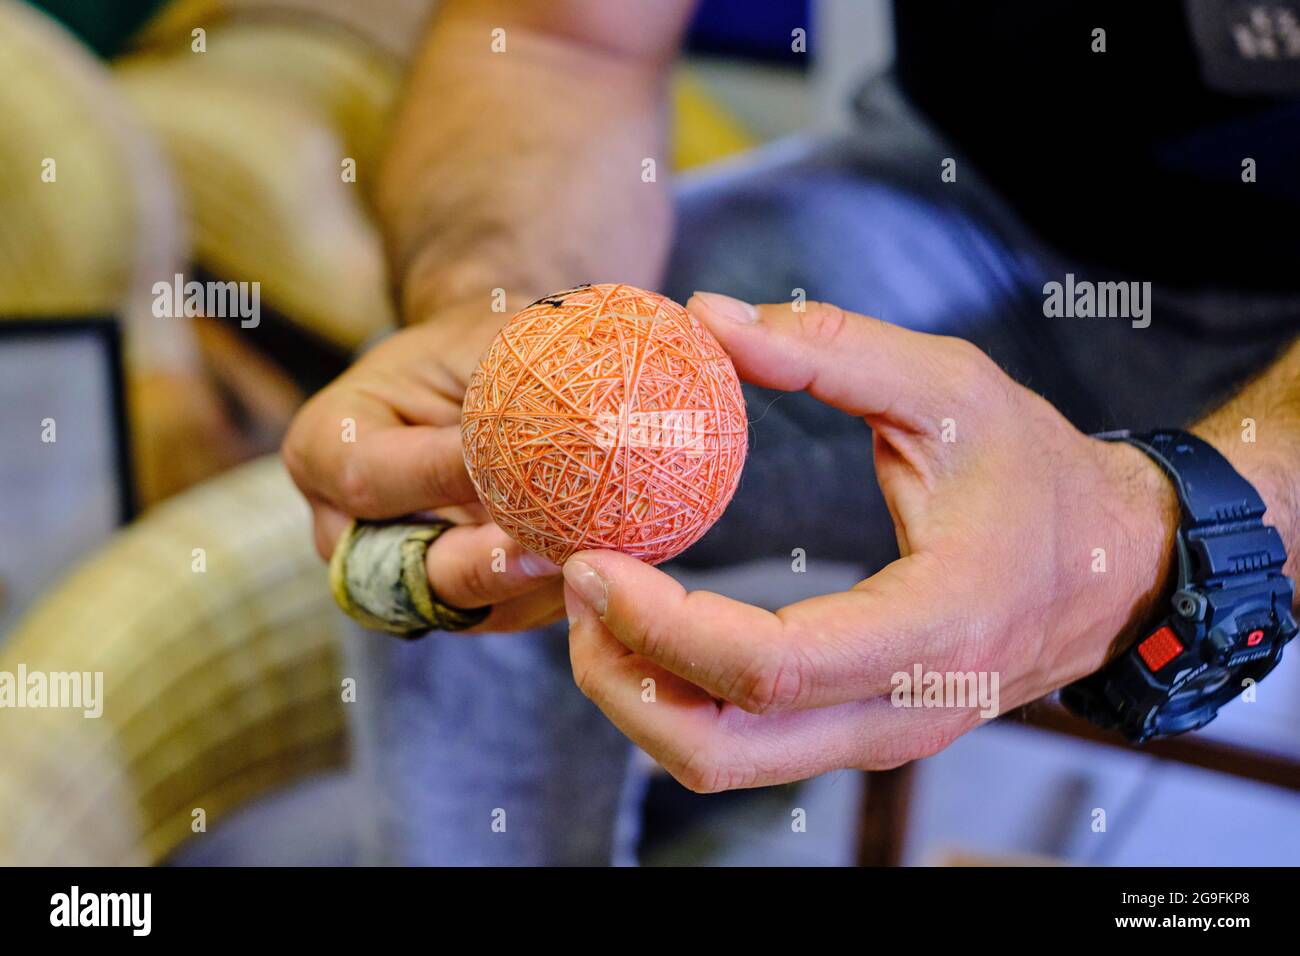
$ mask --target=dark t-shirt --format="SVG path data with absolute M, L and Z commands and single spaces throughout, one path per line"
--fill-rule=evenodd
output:
M 896 0 L 897 69 L 904 91 L 1039 233 L 1066 253 L 1131 273 L 1134 279 L 1278 289 L 1300 286 L 1300 1 L 1176 0 Z M 1247 159 L 1253 160 L 1254 183 L 1242 181 Z

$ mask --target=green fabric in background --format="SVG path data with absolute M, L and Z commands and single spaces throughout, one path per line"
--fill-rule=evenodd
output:
M 30 4 L 57 19 L 102 57 L 109 57 L 119 52 L 131 36 L 166 0 L 27 0 Z

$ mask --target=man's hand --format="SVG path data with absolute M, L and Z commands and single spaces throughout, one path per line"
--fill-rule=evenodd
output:
M 523 549 L 488 519 L 479 502 L 463 462 L 460 434 L 461 405 L 465 388 L 480 355 L 500 327 L 502 316 L 490 310 L 486 295 L 480 301 L 445 310 L 434 319 L 398 333 L 374 348 L 338 379 L 311 399 L 297 415 L 283 446 L 283 456 L 291 475 L 312 506 L 316 548 L 327 559 L 351 517 L 380 519 L 432 511 L 461 525 L 444 533 L 429 549 L 426 562 L 432 587 L 443 602 L 466 609 L 493 604 L 493 612 L 475 631 L 525 630 L 558 619 L 562 598 L 556 565 Z
M 771 388 L 808 391 L 818 399 L 866 420 L 873 430 L 876 472 L 897 531 L 901 558 L 847 592 L 801 601 L 773 613 L 706 592 L 687 593 L 665 573 L 615 552 L 583 551 L 564 564 L 573 671 L 579 685 L 623 731 L 692 790 L 707 791 L 789 782 L 837 768 L 882 769 L 934 753 L 980 722 L 979 706 L 905 709 L 890 704 L 895 673 L 996 672 L 1003 712 L 1094 671 L 1133 638 L 1167 590 L 1178 507 L 1172 488 L 1151 461 L 1134 447 L 1091 439 L 1078 431 L 1042 398 L 1016 384 L 979 350 L 963 340 L 916 333 L 824 304 L 751 306 L 720 296 L 697 294 L 687 307 L 716 334 L 744 379 Z
M 474 365 L 507 316 L 540 296 L 584 282 L 610 278 L 654 288 L 662 275 L 671 236 L 671 207 L 665 170 L 649 184 L 642 179 L 644 159 L 666 157 L 665 102 L 668 72 L 694 0 L 646 4 L 631 0 L 448 0 L 440 5 L 408 81 L 375 195 L 403 320 L 410 327 L 377 347 L 302 409 L 284 445 L 284 461 L 313 508 L 317 549 L 328 557 L 350 517 L 389 518 L 432 509 L 463 526 L 444 533 L 428 551 L 429 582 L 440 600 L 465 609 L 494 604 L 494 611 L 475 631 L 521 630 L 557 619 L 563 604 L 557 568 L 521 548 L 486 519 L 463 466 L 459 434 L 461 398 Z M 507 290 L 507 314 L 488 308 L 496 290 Z M 495 548 L 505 551 L 506 571 L 495 573 Z M 354 422 L 355 442 L 346 441 L 348 421 Z

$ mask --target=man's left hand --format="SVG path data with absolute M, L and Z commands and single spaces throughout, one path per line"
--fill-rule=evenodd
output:
M 751 306 L 722 296 L 697 293 L 687 308 L 716 335 L 744 379 L 769 388 L 803 391 L 871 425 L 876 473 L 896 529 L 901 557 L 848 591 L 804 600 L 772 612 L 705 591 L 687 592 L 667 574 L 615 551 L 580 551 L 564 567 L 573 672 L 579 686 L 621 730 L 692 790 L 704 792 L 784 783 L 840 768 L 884 769 L 935 753 L 982 721 L 981 706 L 895 707 L 896 675 L 923 672 L 996 675 L 1002 713 L 1096 670 L 1137 634 L 1168 587 L 1178 506 L 1171 486 L 1145 454 L 1124 443 L 1105 443 L 1082 434 L 1041 397 L 1015 383 L 978 349 L 964 340 L 914 332 L 825 304 Z

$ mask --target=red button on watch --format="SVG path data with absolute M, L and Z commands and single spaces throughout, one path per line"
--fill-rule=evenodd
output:
M 1139 644 L 1138 653 L 1151 672 L 1155 673 L 1183 652 L 1184 646 L 1170 626 L 1165 625 L 1154 632 Z

